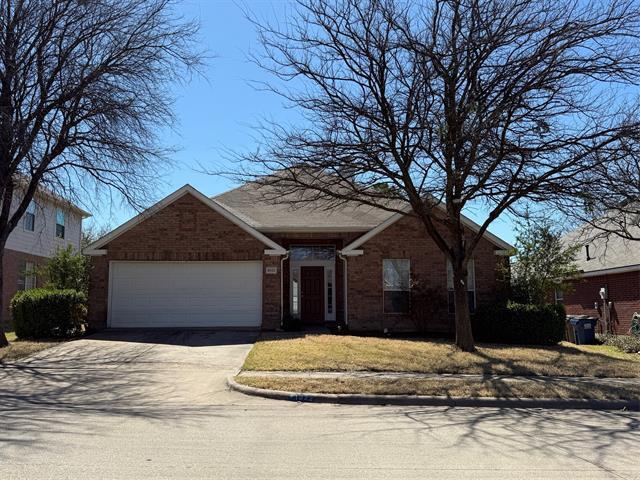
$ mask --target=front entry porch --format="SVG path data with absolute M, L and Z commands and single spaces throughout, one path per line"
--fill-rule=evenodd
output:
M 289 295 L 289 312 L 292 317 L 300 320 L 303 325 L 316 326 L 336 322 L 336 245 L 292 245 L 290 249 L 289 268 L 289 281 L 285 283 Z

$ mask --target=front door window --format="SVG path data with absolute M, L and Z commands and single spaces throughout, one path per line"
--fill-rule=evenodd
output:
M 292 247 L 291 252 L 291 261 L 331 261 L 335 259 L 335 246 L 298 246 L 296 247 Z

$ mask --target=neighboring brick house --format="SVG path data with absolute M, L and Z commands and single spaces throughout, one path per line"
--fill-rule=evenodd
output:
M 427 326 L 429 331 L 450 332 L 453 326 L 453 315 L 448 303 L 450 283 L 446 259 L 414 217 L 363 206 L 345 205 L 328 209 L 310 203 L 293 206 L 285 202 L 267 202 L 253 183 L 211 198 L 186 185 L 88 247 L 84 252 L 92 256 L 89 316 L 91 328 L 210 327 L 239 327 L 277 329 L 285 317 L 298 317 L 304 325 L 340 324 L 354 331 L 404 331 L 417 329 L 411 313 L 411 285 L 418 281 L 434 296 L 427 299 L 436 304 Z M 503 291 L 499 277 L 511 246 L 487 232 L 478 247 L 470 269 L 469 293 L 472 304 L 492 303 Z M 479 227 L 465 218 L 466 227 L 473 231 Z
M 50 193 L 41 191 L 33 200 L 17 226 L 8 237 L 3 258 L 3 316 L 3 323 L 7 326 L 10 322 L 9 302 L 17 291 L 40 286 L 41 281 L 34 272 L 56 253 L 57 249 L 72 245 L 75 251 L 80 251 L 82 220 L 91 215 L 78 207 Z M 16 193 L 12 202 L 13 209 L 20 203 L 20 193 Z
M 619 236 L 612 235 L 607 238 L 596 238 L 580 229 L 565 235 L 564 241 L 568 244 L 579 246 L 575 264 L 580 272 L 579 278 L 572 282 L 569 290 L 564 293 L 556 291 L 556 301 L 564 303 L 568 314 L 593 316 L 600 319 L 598 327 L 599 331 L 607 331 L 618 334 L 625 334 L 629 332 L 633 314 L 640 311 L 640 242 L 623 239 Z

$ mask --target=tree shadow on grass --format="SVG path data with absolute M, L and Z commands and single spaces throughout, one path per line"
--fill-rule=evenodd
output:
M 581 376 L 604 377 L 624 377 L 629 378 L 640 377 L 640 362 L 622 358 L 615 358 L 601 353 L 584 351 L 574 347 L 564 345 L 542 346 L 500 345 L 496 344 L 479 344 L 475 354 L 484 361 L 479 365 L 485 374 L 507 374 L 531 376 L 542 375 Z M 530 349 L 530 354 L 515 358 L 509 358 L 508 351 L 515 349 L 523 351 Z

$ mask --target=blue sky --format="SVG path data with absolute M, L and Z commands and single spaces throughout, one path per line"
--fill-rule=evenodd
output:
M 161 179 L 158 191 L 158 199 L 188 183 L 209 196 L 235 187 L 231 180 L 199 172 L 200 164 L 215 169 L 221 167 L 225 150 L 235 151 L 249 149 L 253 144 L 254 126 L 264 117 L 287 123 L 297 121 L 296 112 L 286 108 L 281 99 L 270 93 L 256 90 L 250 83 L 270 79 L 262 70 L 247 59 L 248 53 L 259 48 L 254 27 L 245 17 L 240 3 L 226 0 L 185 0 L 178 5 L 178 12 L 188 18 L 195 18 L 201 23 L 201 46 L 212 55 L 204 69 L 204 78 L 195 78 L 186 85 L 176 85 L 174 93 L 177 99 L 173 109 L 179 122 L 174 133 L 166 135 L 165 142 L 180 149 L 173 157 L 173 167 Z M 126 206 L 115 205 L 110 209 L 95 215 L 87 224 L 118 226 L 136 213 Z M 264 1 L 247 2 L 253 13 L 263 18 L 282 18 L 286 12 L 285 1 Z M 513 241 L 512 228 L 508 221 L 499 221 L 492 226 L 491 230 L 509 242 Z M 482 211 L 467 212 L 475 221 L 482 220 Z

